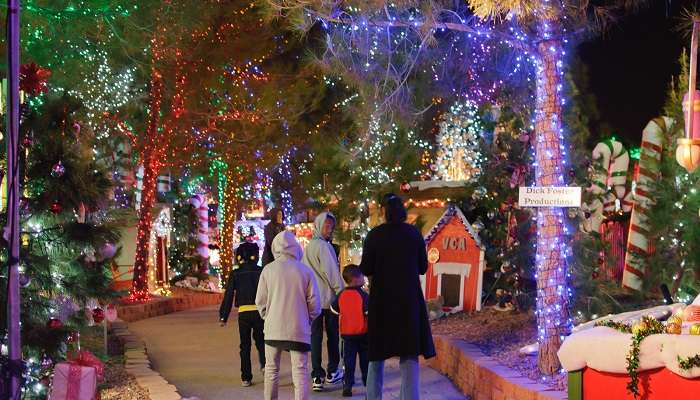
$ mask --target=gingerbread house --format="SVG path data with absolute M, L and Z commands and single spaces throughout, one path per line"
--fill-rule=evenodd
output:
M 450 203 L 442 216 L 424 238 L 427 247 L 429 264 L 427 273 L 421 279 L 422 288 L 427 300 L 442 296 L 445 307 L 449 307 L 453 311 L 479 311 L 481 307 L 482 281 L 485 265 L 484 250 L 477 234 L 473 229 L 460 209 Z

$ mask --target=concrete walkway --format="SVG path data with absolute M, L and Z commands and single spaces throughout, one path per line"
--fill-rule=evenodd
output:
M 154 370 L 158 371 L 168 382 L 176 386 L 182 396 L 204 400 L 225 399 L 258 400 L 263 398 L 262 372 L 254 370 L 253 387 L 241 388 L 239 358 L 238 354 L 239 338 L 236 316 L 232 313 L 229 323 L 224 329 L 218 324 L 218 307 L 210 306 L 129 323 L 129 330 L 144 340 Z M 448 379 L 428 367 L 421 367 L 421 400 L 455 400 L 464 398 Z M 385 399 L 398 399 L 400 380 L 397 360 L 387 362 L 385 380 Z M 289 358 L 286 354 L 282 359 L 282 369 L 280 399 L 290 399 L 294 397 L 289 366 Z M 341 385 L 326 386 L 326 391 L 321 393 L 312 393 L 312 399 L 341 399 Z M 365 390 L 361 385 L 354 388 L 354 398 L 364 398 Z M 253 346 L 252 362 L 256 366 L 257 352 Z M 361 382 L 358 369 L 356 382 Z

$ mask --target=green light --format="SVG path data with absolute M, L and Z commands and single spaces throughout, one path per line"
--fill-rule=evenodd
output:
M 629 149 L 629 155 L 631 159 L 636 160 L 640 160 L 641 150 L 639 147 L 636 147 L 634 148 Z

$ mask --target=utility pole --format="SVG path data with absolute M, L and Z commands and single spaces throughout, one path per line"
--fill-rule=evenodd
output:
M 7 0 L 8 21 L 7 26 L 7 63 L 8 67 L 7 110 L 7 176 L 8 182 L 7 205 L 7 224 L 3 235 L 8 244 L 8 268 L 7 275 L 8 279 L 7 308 L 8 351 L 9 361 L 8 365 L 10 378 L 7 392 L 8 400 L 21 399 L 21 386 L 23 367 L 20 337 L 20 299 L 19 276 L 19 247 L 20 243 L 19 226 L 19 183 L 18 152 L 20 109 L 19 71 L 20 59 L 20 0 Z

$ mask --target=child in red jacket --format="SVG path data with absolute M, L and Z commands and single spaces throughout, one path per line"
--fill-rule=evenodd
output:
M 343 357 L 345 370 L 342 397 L 352 397 L 356 359 L 359 355 L 363 384 L 366 385 L 368 367 L 367 346 L 367 326 L 368 294 L 361 289 L 365 282 L 365 278 L 358 266 L 352 264 L 345 267 L 342 274 L 343 278 L 347 285 L 345 289 L 341 291 L 331 306 L 332 311 L 339 315 L 339 326 L 340 334 L 343 339 Z

